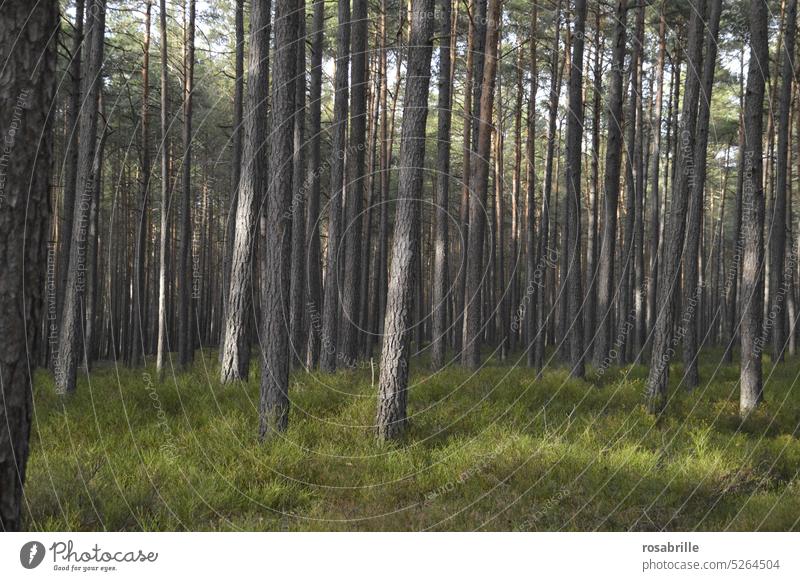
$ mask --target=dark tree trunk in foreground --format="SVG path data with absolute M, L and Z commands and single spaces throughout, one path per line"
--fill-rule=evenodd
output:
M 574 8 L 574 24 L 569 85 L 569 102 L 566 147 L 565 179 L 567 188 L 566 197 L 567 244 L 565 249 L 569 265 L 566 273 L 567 307 L 567 333 L 570 370 L 571 375 L 575 377 L 584 377 L 584 364 L 583 321 L 581 307 L 583 299 L 582 286 L 580 215 L 582 152 L 581 148 L 584 119 L 583 98 L 582 94 L 583 80 L 584 38 L 587 8 L 586 0 L 576 0 Z
M 425 157 L 425 134 L 432 48 L 433 20 L 430 16 L 434 8 L 434 0 L 412 0 L 411 29 L 409 40 L 409 55 L 404 107 L 399 172 L 399 185 L 382 350 L 377 415 L 377 431 L 379 439 L 393 439 L 401 436 L 407 423 L 406 415 L 410 341 L 409 331 L 413 301 L 415 256 L 420 251 L 416 234 L 419 218 L 418 198 L 422 195 L 424 161 Z
M 594 363 L 597 368 L 608 365 L 612 342 L 612 334 L 614 326 L 614 268 L 617 243 L 617 215 L 620 184 L 622 136 L 623 86 L 627 9 L 627 0 L 618 0 L 615 18 L 615 30 L 612 49 L 612 62 L 609 77 L 608 108 L 607 120 L 608 134 L 606 146 L 604 188 L 603 223 L 598 270 L 597 295 L 597 329 L 594 341 Z
M 341 217 L 345 167 L 349 85 L 350 15 L 349 1 L 343 1 L 338 3 L 338 24 L 336 58 L 333 133 L 331 159 L 327 260 L 325 275 L 320 362 L 321 371 L 330 372 L 336 371 L 338 350 L 337 346 L 340 305 L 338 288 Z
M 444 366 L 447 341 L 447 280 L 449 249 L 449 200 L 450 170 L 451 84 L 450 78 L 451 74 L 450 45 L 452 0 L 440 0 L 439 75 L 438 93 L 437 164 L 436 184 L 435 229 L 432 301 L 433 317 L 431 355 L 431 367 L 435 370 Z
M 76 388 L 77 359 L 79 355 L 82 335 L 82 317 L 85 310 L 83 302 L 87 282 L 85 278 L 86 236 L 94 185 L 92 171 L 96 146 L 99 95 L 101 88 L 101 67 L 103 60 L 105 21 L 105 0 L 94 0 L 87 5 L 88 14 L 86 30 L 90 38 L 83 87 L 85 101 L 81 110 L 79 141 L 80 147 L 77 180 L 77 191 L 73 213 L 74 217 L 68 274 L 64 301 L 63 318 L 59 335 L 59 354 L 54 371 L 56 389 L 60 394 L 74 392 Z
M 304 257 L 308 264 L 306 307 L 308 311 L 309 322 L 306 364 L 311 370 L 318 366 L 320 354 L 320 343 L 322 284 L 320 229 L 319 218 L 320 212 L 321 134 L 322 52 L 323 48 L 324 0 L 314 0 L 311 59 L 310 94 L 309 107 L 310 111 L 309 144 L 310 157 L 309 166 L 309 187 L 307 221 L 308 249 Z
M 180 298 L 178 308 L 178 338 L 179 362 L 182 368 L 186 368 L 193 361 L 194 341 L 195 334 L 192 325 L 195 295 L 193 272 L 193 252 L 191 218 L 192 199 L 191 178 L 192 148 L 192 116 L 193 94 L 195 19 L 195 0 L 188 0 L 188 20 L 185 24 L 184 34 L 183 91 L 183 142 L 182 183 L 183 190 L 181 200 L 180 245 L 178 266 L 179 294 Z
M 263 306 L 261 342 L 262 352 L 259 435 L 262 439 L 286 430 L 288 423 L 289 406 L 288 389 L 289 363 L 289 330 L 286 324 L 289 312 L 291 237 L 291 211 L 293 171 L 291 157 L 287 158 L 287 153 L 292 151 L 294 131 L 296 50 L 298 37 L 298 0 L 278 0 L 275 5 L 275 53 L 272 78 L 272 125 L 269 138 L 270 154 L 269 162 L 270 174 L 265 213 L 267 238 L 264 247 L 264 268 L 265 278 L 261 281 Z
M 246 138 L 243 145 L 241 179 L 238 195 L 229 293 L 226 314 L 221 372 L 222 383 L 247 380 L 250 365 L 249 322 L 254 291 L 251 286 L 252 265 L 254 253 L 256 217 L 261 200 L 263 186 L 265 182 L 264 167 L 265 154 L 263 144 L 267 137 L 267 103 L 268 99 L 267 68 L 269 45 L 269 25 L 270 17 L 268 0 L 253 0 L 250 21 L 250 36 L 246 111 L 244 126 Z
M 58 20 L 58 3 L 52 0 L 31 4 L 24 0 L 13 0 L 4 4 L 0 27 L 0 57 L 4 70 L 3 82 L 0 87 L 0 140 L 10 150 L 1 201 L 0 230 L 0 337 L 0 469 L 0 531 L 18 531 L 22 525 L 21 505 L 29 447 L 32 406 L 33 339 L 41 316 L 49 216 L 49 192 L 53 154 L 53 143 L 50 113 L 55 91 Z
M 480 365 L 481 359 L 480 350 L 483 332 L 482 324 L 487 324 L 488 318 L 481 320 L 481 293 L 483 286 L 483 252 L 490 156 L 492 125 L 492 117 L 498 53 L 498 32 L 502 4 L 502 0 L 491 0 L 487 10 L 486 29 L 486 50 L 480 99 L 480 119 L 475 154 L 470 165 L 470 188 L 471 192 L 465 302 L 465 312 L 462 360 L 463 365 L 471 369 L 477 369 Z
M 721 0 L 711 0 L 703 68 L 702 84 L 695 137 L 694 177 L 690 185 L 691 190 L 687 218 L 687 229 L 684 254 L 684 293 L 685 315 L 682 322 L 686 327 L 683 341 L 684 387 L 690 391 L 699 385 L 698 362 L 699 350 L 698 324 L 700 320 L 699 304 L 692 309 L 692 304 L 698 303 L 701 293 L 699 274 L 700 244 L 702 233 L 704 197 L 709 124 L 716 63 L 718 35 L 721 10 Z
M 689 28 L 689 42 L 687 52 L 687 71 L 679 131 L 676 137 L 678 143 L 676 165 L 676 173 L 672 186 L 672 198 L 659 275 L 660 284 L 657 295 L 657 314 L 655 327 L 652 331 L 653 343 L 646 395 L 648 408 L 651 413 L 660 413 L 666 405 L 669 364 L 675 349 L 673 338 L 673 323 L 677 289 L 679 289 L 680 259 L 683 251 L 687 208 L 690 188 L 694 175 L 695 133 L 702 61 L 703 16 L 705 12 L 705 0 L 693 0 Z
M 788 303 L 788 295 L 793 292 L 791 286 L 786 284 L 786 278 L 792 274 L 785 271 L 787 229 L 792 219 L 787 214 L 788 183 L 790 179 L 788 161 L 788 148 L 791 114 L 791 93 L 794 74 L 797 0 L 789 0 L 786 16 L 786 25 L 784 47 L 782 52 L 783 66 L 779 99 L 778 137 L 776 156 L 776 178 L 774 207 L 770 237 L 770 297 L 769 324 L 772 330 L 772 363 L 778 363 L 783 361 L 787 340 L 787 309 L 784 303 Z M 793 268 L 796 261 L 796 257 L 788 263 L 789 268 Z
M 768 39 L 767 35 L 768 9 L 765 3 L 753 1 L 750 10 L 750 54 L 744 117 L 745 136 L 743 165 L 742 216 L 742 232 L 743 248 L 741 282 L 741 323 L 740 416 L 745 418 L 759 405 L 763 398 L 762 369 L 762 353 L 765 343 L 762 330 L 764 289 L 764 259 L 763 236 L 764 215 L 763 156 L 762 145 L 765 84 L 768 77 Z

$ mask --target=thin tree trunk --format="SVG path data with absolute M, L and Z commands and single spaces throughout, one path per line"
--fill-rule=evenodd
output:
M 519 304 L 515 321 L 519 318 L 524 318 L 524 337 L 526 353 L 526 363 L 530 368 L 536 365 L 536 350 L 534 344 L 537 340 L 537 333 L 543 335 L 537 324 L 538 303 L 543 292 L 541 277 L 541 269 L 537 270 L 536 233 L 535 228 L 536 200 L 536 166 L 535 162 L 536 146 L 536 101 L 538 90 L 537 35 L 538 23 L 538 0 L 534 0 L 530 31 L 530 66 L 531 70 L 530 91 L 527 109 L 526 176 L 526 220 L 525 224 L 526 284 L 524 298 Z
M 160 47 L 161 69 L 161 114 L 160 118 L 161 126 L 161 203 L 159 257 L 158 337 L 156 366 L 159 375 L 163 377 L 168 349 L 168 322 L 167 318 L 168 284 L 167 264 L 168 260 L 169 214 L 171 206 L 169 180 L 168 113 L 168 59 L 166 0 L 160 0 Z
M 449 243 L 449 196 L 450 174 L 450 136 L 452 99 L 450 90 L 451 86 L 451 56 L 450 52 L 452 0 L 440 0 L 439 69 L 438 99 L 437 160 L 435 227 L 433 289 L 432 300 L 433 320 L 431 354 L 431 367 L 436 371 L 444 366 L 447 337 L 447 303 Z
M 344 179 L 345 167 L 349 85 L 350 35 L 351 21 L 349 1 L 345 0 L 338 3 L 338 26 L 337 39 L 333 130 L 328 229 L 327 261 L 324 288 L 320 367 L 324 372 L 332 372 L 336 370 L 338 357 L 337 348 L 340 309 L 338 288 L 341 216 L 341 209 L 344 192 Z
M 788 274 L 785 269 L 787 229 L 787 184 L 791 181 L 788 163 L 791 97 L 794 68 L 797 7 L 797 0 L 788 0 L 785 36 L 785 49 L 783 53 L 783 69 L 779 101 L 779 107 L 775 197 L 770 236 L 770 309 L 768 323 L 772 329 L 772 363 L 783 362 L 787 339 L 787 322 L 786 311 L 783 305 L 787 292 L 792 293 L 792 288 L 784 283 Z

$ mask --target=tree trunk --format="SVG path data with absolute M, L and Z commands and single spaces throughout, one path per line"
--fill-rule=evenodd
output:
M 351 22 L 349 1 L 345 0 L 338 3 L 338 19 L 333 130 L 329 207 L 327 261 L 324 288 L 320 367 L 323 372 L 335 372 L 337 365 L 338 353 L 337 346 L 340 308 L 338 288 L 341 216 L 345 167 L 349 85 L 350 34 Z
M 464 333 L 462 357 L 463 365 L 471 369 L 476 369 L 480 366 L 481 358 L 480 351 L 483 328 L 481 314 L 481 292 L 483 288 L 483 251 L 485 223 L 484 216 L 486 210 L 492 125 L 492 116 L 498 54 L 498 30 L 500 19 L 502 0 L 490 0 L 490 5 L 487 9 L 485 53 L 480 100 L 480 118 L 475 156 L 470 165 L 470 189 L 473 194 L 470 201 L 468 251 L 466 281 Z
M 3 188 L 0 192 L 0 281 L 0 328 L 4 329 L 0 336 L 0 431 L 0 530 L 12 532 L 22 529 L 21 505 L 28 457 L 32 407 L 33 339 L 42 314 L 42 291 L 45 286 L 46 240 L 48 235 L 50 183 L 53 158 L 53 138 L 51 110 L 55 92 L 58 22 L 58 3 L 52 0 L 34 4 L 21 0 L 13 0 L 4 5 L 0 28 L 0 62 L 4 63 L 4 77 L 0 89 L 0 100 L 6 105 L 0 109 L 0 139 L 12 158 L 5 159 Z
M 306 9 L 305 0 L 298 0 L 298 37 L 303 40 L 297 45 L 295 69 L 297 73 L 294 80 L 295 90 L 295 105 L 293 137 L 293 174 L 292 181 L 293 193 L 290 210 L 292 221 L 290 303 L 290 344 L 291 360 L 301 364 L 305 361 L 305 316 L 304 293 L 307 265 L 304 259 L 306 247 L 305 222 L 306 218 L 305 211 L 307 186 L 305 157 L 306 153 L 305 130 L 306 89 L 305 72 L 305 46 L 306 30 L 305 19 Z
M 221 368 L 221 382 L 247 381 L 250 364 L 249 321 L 253 315 L 251 311 L 253 290 L 252 279 L 256 220 L 262 202 L 260 198 L 266 181 L 265 170 L 265 153 L 262 145 L 268 136 L 267 121 L 268 88 L 267 77 L 267 64 L 269 49 L 270 2 L 266 0 L 253 0 L 251 11 L 246 114 L 244 118 L 246 139 L 243 144 L 241 178 L 238 194 L 235 231 L 228 303 L 224 333 L 223 357 Z
M 167 63 L 168 57 L 166 0 L 160 0 L 160 47 L 161 69 L 161 141 L 160 145 L 161 155 L 161 207 L 159 253 L 158 328 L 157 359 L 156 365 L 159 375 L 163 377 L 168 349 L 168 323 L 167 316 L 168 286 L 167 272 L 169 229 L 169 215 L 171 204 L 171 191 L 169 185 L 168 106 L 168 68 Z
M 618 0 L 615 19 L 616 23 L 612 51 L 612 64 L 609 76 L 608 113 L 607 117 L 608 131 L 605 160 L 603 219 L 602 235 L 598 267 L 597 304 L 597 329 L 594 341 L 594 362 L 596 367 L 601 368 L 609 364 L 612 345 L 611 340 L 614 324 L 613 288 L 615 256 L 617 244 L 617 216 L 620 185 L 623 112 L 623 73 L 624 69 L 627 10 L 627 0 Z
M 57 392 L 62 394 L 74 392 L 76 388 L 76 376 L 79 341 L 82 334 L 82 313 L 84 313 L 86 240 L 86 232 L 93 193 L 92 168 L 95 154 L 98 118 L 98 102 L 101 89 L 101 69 L 103 58 L 105 23 L 105 0 L 92 0 L 87 7 L 89 15 L 86 28 L 90 37 L 83 91 L 85 102 L 81 110 L 79 142 L 80 146 L 77 179 L 77 193 L 74 208 L 74 223 L 71 235 L 69 267 L 64 301 L 63 318 L 59 336 L 59 354 L 55 369 L 55 383 Z
M 763 400 L 762 367 L 761 357 L 764 344 L 762 325 L 763 318 L 764 284 L 763 266 L 764 262 L 763 234 L 764 216 L 763 153 L 762 149 L 764 96 L 766 79 L 768 75 L 768 39 L 767 35 L 768 9 L 763 2 L 752 2 L 750 10 L 750 54 L 744 117 L 745 136 L 743 166 L 744 180 L 742 194 L 742 232 L 743 248 L 741 282 L 741 325 L 740 416 L 745 419 Z
M 669 364 L 675 349 L 673 338 L 673 322 L 679 286 L 680 260 L 683 250 L 686 225 L 686 214 L 691 181 L 694 177 L 695 132 L 700 85 L 700 74 L 702 63 L 702 48 L 703 16 L 705 12 L 705 0 L 693 0 L 689 28 L 689 42 L 687 50 L 687 71 L 679 132 L 675 139 L 680 142 L 676 163 L 677 171 L 672 186 L 672 197 L 664 251 L 660 264 L 659 279 L 661 283 L 658 290 L 656 326 L 653 330 L 653 346 L 646 394 L 648 409 L 655 414 L 661 413 L 666 405 Z
M 451 61 L 450 49 L 452 0 L 440 0 L 439 71 L 438 99 L 437 160 L 435 227 L 433 288 L 432 301 L 433 318 L 431 356 L 431 368 L 437 370 L 444 366 L 447 337 L 447 305 L 449 242 L 449 196 L 450 174 L 450 135 L 452 99 L 450 91 Z
M 192 121 L 195 23 L 195 8 L 196 0 L 188 0 L 188 15 L 184 27 L 183 100 L 183 127 L 182 200 L 180 231 L 180 244 L 178 268 L 178 274 L 180 297 L 178 310 L 179 314 L 178 333 L 179 362 L 182 368 L 187 368 L 193 360 L 193 339 L 195 330 L 191 322 L 193 312 L 196 312 L 193 271 L 191 212 L 192 205 L 191 172 L 192 150 Z
M 716 65 L 717 45 L 721 8 L 721 0 L 711 0 L 709 14 L 701 92 L 695 137 L 694 175 L 690 185 L 691 191 L 688 209 L 683 271 L 684 275 L 684 301 L 686 308 L 682 324 L 686 325 L 683 341 L 684 387 L 690 391 L 699 385 L 698 361 L 699 353 L 698 336 L 699 308 L 690 308 L 692 301 L 696 302 L 701 293 L 702 285 L 699 280 L 700 241 L 702 230 L 708 137 L 711 103 Z
M 567 336 L 569 347 L 570 374 L 574 377 L 584 377 L 584 353 L 583 320 L 581 311 L 583 299 L 582 286 L 580 214 L 582 155 L 582 139 L 584 119 L 583 97 L 582 92 L 583 80 L 584 39 L 587 9 L 586 0 L 575 0 L 574 11 L 574 26 L 569 83 L 569 102 L 566 147 L 565 179 L 567 188 L 566 193 L 566 216 L 568 236 L 565 250 L 569 263 L 568 269 L 565 274 L 567 295 Z
M 136 366 L 142 359 L 146 350 L 144 331 L 144 321 L 146 321 L 145 270 L 146 242 L 146 230 L 148 223 L 149 189 L 150 185 L 150 154 L 149 131 L 149 65 L 150 31 L 152 2 L 147 0 L 145 7 L 145 20 L 142 67 L 141 153 L 141 178 L 135 253 L 134 273 L 133 328 L 133 335 L 131 339 L 131 363 Z
M 409 332 L 413 300 L 415 256 L 419 251 L 416 233 L 419 219 L 417 198 L 421 196 L 425 149 L 425 134 L 432 48 L 433 20 L 430 16 L 434 8 L 433 0 L 412 0 L 411 29 L 409 40 L 408 70 L 404 103 L 398 196 L 381 360 L 377 418 L 378 439 L 394 439 L 401 436 L 407 423 L 406 411 L 410 342 Z
M 223 246 L 222 271 L 222 283 L 221 320 L 223 328 L 219 337 L 219 358 L 222 365 L 224 352 L 223 344 L 225 338 L 224 323 L 227 319 L 232 263 L 233 247 L 235 235 L 237 205 L 241 177 L 243 132 L 244 67 L 244 0 L 236 0 L 235 7 L 235 67 L 232 142 L 233 142 L 231 193 L 225 220 L 225 237 Z
M 289 330 L 285 322 L 289 313 L 291 241 L 291 211 L 293 170 L 291 162 L 286 160 L 286 152 L 292 151 L 294 133 L 296 56 L 298 37 L 298 0 L 278 0 L 275 5 L 275 56 L 273 60 L 272 87 L 272 125 L 269 137 L 270 153 L 270 179 L 267 194 L 265 217 L 267 234 L 264 247 L 264 278 L 261 282 L 263 308 L 261 342 L 262 352 L 259 437 L 265 439 L 287 430 L 289 407 L 288 388 L 289 364 Z
M 526 363 L 530 368 L 536 365 L 536 354 L 535 343 L 539 334 L 543 334 L 537 325 L 537 305 L 543 292 L 541 277 L 541 269 L 537 269 L 536 235 L 535 228 L 536 200 L 536 166 L 535 162 L 536 146 L 536 102 L 538 86 L 537 44 L 536 39 L 538 24 L 538 0 L 533 3 L 530 33 L 530 65 L 531 69 L 530 92 L 527 109 L 526 176 L 526 217 L 525 226 L 526 284 L 524 297 L 517 308 L 514 321 L 524 319 L 524 337 L 526 353 Z
M 321 324 L 320 319 L 322 295 L 320 291 L 322 284 L 320 230 L 319 224 L 321 163 L 320 147 L 321 143 L 321 106 L 323 31 L 324 23 L 324 0 L 314 0 L 312 44 L 311 55 L 310 97 L 310 154 L 309 177 L 310 191 L 308 202 L 307 230 L 309 239 L 308 246 L 308 279 L 306 303 L 309 319 L 309 328 L 306 364 L 309 369 L 315 369 L 319 363 L 320 351 L 320 334 Z
M 784 283 L 788 274 L 785 269 L 787 229 L 787 185 L 791 178 L 788 166 L 791 96 L 794 68 L 797 7 L 797 0 L 788 0 L 783 57 L 783 70 L 780 90 L 777 146 L 775 198 L 769 242 L 770 246 L 770 309 L 767 323 L 772 328 L 772 360 L 774 364 L 783 361 L 787 340 L 787 323 L 786 310 L 783 303 L 787 301 L 787 294 L 792 292 L 792 288 Z M 796 260 L 795 258 L 790 261 L 790 268 Z

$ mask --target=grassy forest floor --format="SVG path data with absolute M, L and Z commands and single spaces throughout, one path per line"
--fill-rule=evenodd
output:
M 35 384 L 32 447 L 26 487 L 29 530 L 783 530 L 800 530 L 800 361 L 793 360 L 774 369 L 765 363 L 766 404 L 744 424 L 738 420 L 738 366 L 719 366 L 719 353 L 708 353 L 701 364 L 702 386 L 691 394 L 678 389 L 680 367 L 674 365 L 668 414 L 657 425 L 641 406 L 647 368 L 635 366 L 588 373 L 586 381 L 568 379 L 565 370 L 551 369 L 539 380 L 514 357 L 503 363 L 492 361 L 475 375 L 458 368 L 432 375 L 420 360 L 413 365 L 409 431 L 403 443 L 377 445 L 372 433 L 377 394 L 369 367 L 335 374 L 294 373 L 291 380 L 292 414 L 286 438 L 262 444 L 257 441 L 258 380 L 254 372 L 248 385 L 221 387 L 214 353 L 198 359 L 192 371 L 159 382 L 153 368 L 132 370 L 105 364 L 80 381 L 76 396 L 63 400 L 54 394 L 51 376 L 40 371 Z

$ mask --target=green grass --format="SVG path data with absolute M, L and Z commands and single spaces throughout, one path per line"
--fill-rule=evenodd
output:
M 37 375 L 27 488 L 28 528 L 40 530 L 785 530 L 800 530 L 800 388 L 795 386 L 800 364 L 793 360 L 779 367 L 766 383 L 766 404 L 743 425 L 738 419 L 737 366 L 717 367 L 718 354 L 711 353 L 700 367 L 704 384 L 692 394 L 677 388 L 680 366 L 673 367 L 671 397 L 666 415 L 657 424 L 641 406 L 646 367 L 611 368 L 601 376 L 590 371 L 586 381 L 568 379 L 564 370 L 554 369 L 538 380 L 524 367 L 493 361 L 475 375 L 457 368 L 432 375 L 422 362 L 413 362 L 409 431 L 403 442 L 378 445 L 371 428 L 377 402 L 369 368 L 329 375 L 297 373 L 291 377 L 292 419 L 286 437 L 262 444 L 257 441 L 258 380 L 255 372 L 249 384 L 220 387 L 214 355 L 199 359 L 192 372 L 158 381 L 153 368 L 130 370 L 105 365 L 79 381 L 78 394 L 65 400 L 54 395 L 51 377 L 43 371 Z

